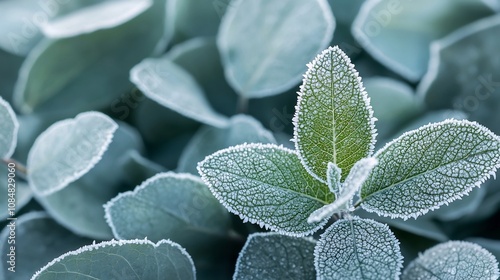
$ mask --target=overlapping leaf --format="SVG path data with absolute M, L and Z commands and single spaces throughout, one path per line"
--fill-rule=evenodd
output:
M 337 47 L 330 47 L 315 58 L 306 74 L 300 91 L 294 119 L 294 133 L 296 148 L 305 167 L 317 179 L 326 182 L 326 172 L 328 161 L 335 164 L 343 171 L 343 179 L 347 176 L 352 166 L 360 159 L 370 155 L 373 149 L 375 141 L 375 133 L 373 113 L 366 93 L 357 72 L 347 56 Z
M 451 279 L 484 280 L 489 279 L 494 280 L 500 277 L 497 260 L 491 253 L 478 245 L 469 242 L 457 241 L 452 241 L 443 243 L 429 249 L 422 254 L 415 260 L 410 263 L 405 269 L 402 276 L 402 280 L 409 280 L 428 279 L 432 280 L 445 279 Z
M 158 280 L 163 279 L 168 275 L 168 279 L 177 280 L 192 280 L 196 279 L 194 264 L 190 256 L 182 247 L 177 244 L 167 240 L 161 240 L 155 244 L 148 240 L 140 239 L 135 240 L 115 241 L 108 241 L 97 244 L 85 246 L 77 250 L 66 253 L 55 259 L 34 274 L 31 280 L 41 280 L 59 278 L 84 279 L 132 279 L 136 280 L 145 279 L 154 279 Z
M 399 243 L 387 225 L 376 222 L 372 220 L 362 219 L 355 217 L 351 219 L 345 219 L 337 221 L 324 232 L 321 236 L 315 247 L 315 265 L 317 273 L 317 279 L 362 279 L 366 280 L 371 279 L 398 279 L 402 265 L 402 257 L 399 247 Z
M 316 54 L 327 46 L 333 35 L 335 24 L 332 12 L 326 0 L 317 0 L 303 1 L 299 0 L 279 1 L 255 0 L 233 1 L 222 20 L 218 35 L 217 42 L 225 69 L 227 79 L 240 95 L 249 98 L 263 97 L 277 94 L 289 89 L 298 82 L 305 69 L 304 65 L 313 59 Z
M 286 236 L 274 233 L 256 233 L 249 236 L 245 245 L 240 253 L 233 278 L 235 280 L 250 280 L 273 279 L 306 280 L 311 280 L 316 279 L 316 273 L 314 267 L 314 248 L 316 241 L 309 239 Z
M 487 129 L 476 123 L 468 121 L 447 120 L 440 123 L 430 124 L 413 131 L 408 132 L 389 143 L 374 155 L 378 159 L 379 163 L 361 189 L 362 207 L 367 210 L 385 216 L 404 218 L 417 217 L 444 204 L 451 202 L 470 192 L 472 188 L 481 184 L 490 176 L 495 174 L 496 169 L 500 166 L 500 138 Z
M 303 168 L 297 155 L 294 151 L 271 144 L 244 144 L 219 151 L 198 164 L 198 170 L 214 195 L 231 212 L 237 214 L 245 221 L 249 221 L 282 233 L 297 236 L 302 236 L 310 234 L 322 227 L 325 222 L 309 224 L 306 220 L 312 212 L 327 204 L 332 202 L 334 198 L 327 185 L 322 183 L 315 179 Z
M 19 124 L 16 116 L 10 105 L 0 96 L 0 159 L 9 158 L 14 152 L 15 148 L 17 144 L 17 137 L 19 126 Z

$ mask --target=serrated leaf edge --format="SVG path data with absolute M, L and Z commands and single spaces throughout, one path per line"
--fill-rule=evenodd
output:
M 468 194 L 475 187 L 481 187 L 482 184 L 491 177 L 496 178 L 496 171 L 500 166 L 500 158 L 499 160 L 488 173 L 481 179 L 467 187 L 461 192 L 449 198 L 449 199 L 427 209 L 416 212 L 408 215 L 389 213 L 372 207 L 364 203 L 361 203 L 361 207 L 368 212 L 374 213 L 381 216 L 393 218 L 400 218 L 404 220 L 411 218 L 415 219 L 431 211 L 438 209 L 443 205 L 447 205 L 452 202 L 463 197 L 463 196 Z M 385 144 L 385 146 L 376 152 L 372 157 L 376 157 L 384 151 L 390 146 L 402 138 L 415 133 L 422 129 L 425 129 L 429 127 L 436 127 L 443 124 L 453 123 L 460 124 L 467 124 L 475 126 L 482 132 L 483 132 L 500 142 L 500 137 L 496 135 L 487 128 L 477 122 L 466 120 L 447 119 L 441 122 L 431 123 L 420 127 L 420 128 L 405 132 L 397 138 Z
M 69 184 L 76 181 L 92 169 L 102 158 L 111 143 L 114 136 L 114 132 L 119 128 L 118 124 L 105 114 L 95 111 L 90 111 L 78 114 L 75 118 L 70 118 L 56 122 L 39 135 L 34 142 L 31 149 L 34 147 L 39 145 L 42 138 L 56 130 L 61 126 L 69 123 L 73 124 L 77 123 L 78 119 L 83 117 L 92 116 L 100 118 L 111 124 L 109 131 L 106 135 L 104 144 L 97 153 L 87 165 L 87 166 L 78 172 L 74 172 L 72 176 L 65 179 L 58 185 L 46 191 L 40 191 L 34 183 L 32 179 L 30 178 L 29 165 L 27 166 L 28 170 L 28 182 L 35 194 L 41 196 L 47 196 L 65 188 Z M 31 150 L 29 151 L 27 163 L 33 162 Z
M 183 255 L 187 257 L 192 266 L 193 275 L 196 275 L 196 270 L 192 258 L 184 248 L 178 244 L 167 239 L 161 240 L 155 243 L 146 239 L 116 240 L 106 241 L 96 244 L 95 242 L 91 245 L 87 245 L 80 248 L 76 250 L 68 252 L 56 258 L 43 267 L 39 270 L 32 276 L 31 280 L 35 280 L 42 272 L 50 267 L 55 264 L 61 261 L 65 258 L 69 256 L 74 256 L 83 253 L 106 247 L 113 246 L 121 246 L 131 244 L 137 244 L 142 245 L 144 244 L 151 245 L 156 248 L 163 244 L 167 244 L 179 250 Z
M 19 123 L 16 115 L 9 103 L 0 96 L 0 106 L 4 107 L 7 111 L 14 124 L 13 136 L 11 145 L 7 151 L 7 152 L 4 158 L 10 158 L 14 152 L 17 145 L 17 140 L 19 128 Z
M 387 230 L 390 233 L 390 237 L 395 244 L 400 248 L 400 244 L 399 240 L 395 237 L 394 233 L 390 229 L 390 227 L 386 224 L 375 221 L 376 220 L 362 218 L 355 216 L 347 218 L 351 221 L 356 220 L 360 220 L 365 221 L 369 223 L 382 226 L 382 228 Z M 319 245 L 320 241 L 318 241 L 315 247 L 314 254 L 314 263 L 315 269 L 319 280 L 319 266 L 318 259 L 320 258 Z M 398 260 L 398 270 L 395 276 L 394 280 L 399 280 L 399 276 L 401 275 L 401 271 L 403 267 L 403 257 L 399 249 Z M 325 232 L 320 235 L 320 240 L 324 238 L 328 234 L 335 223 L 325 230 Z M 339 220 L 335 222 L 339 222 L 343 220 Z
M 295 148 L 302 164 L 309 174 L 321 182 L 327 184 L 327 182 L 314 173 L 308 165 L 302 156 L 302 152 L 299 146 L 298 123 L 299 114 L 298 113 L 301 109 L 301 103 L 303 99 L 304 91 L 304 86 L 308 81 L 308 76 L 322 57 L 326 56 L 331 52 L 340 55 L 342 60 L 348 65 L 349 69 L 359 82 L 360 89 L 362 98 L 368 111 L 368 115 L 372 138 L 370 142 L 368 153 L 364 157 L 368 157 L 373 154 L 376 142 L 377 131 L 375 127 L 375 122 L 377 119 L 372 115 L 374 114 L 373 109 L 370 103 L 370 98 L 367 93 L 358 72 L 348 56 L 337 46 L 332 47 L 330 46 L 315 57 L 313 61 L 307 64 L 308 69 L 303 76 L 303 81 L 298 92 L 297 103 L 295 107 L 295 112 L 292 120 L 294 128 L 293 136 L 292 140 L 295 144 Z
M 280 150 L 289 153 L 297 155 L 296 151 L 292 150 L 286 148 L 281 145 L 271 144 L 251 143 L 249 144 L 246 143 L 239 145 L 220 150 L 211 155 L 207 156 L 204 160 L 198 163 L 197 168 L 198 172 L 201 176 L 201 178 L 208 187 L 211 192 L 224 207 L 230 212 L 238 216 L 242 219 L 244 223 L 247 222 L 258 225 L 262 228 L 269 229 L 284 235 L 296 237 L 302 237 L 310 235 L 319 230 L 323 228 L 327 224 L 327 219 L 318 224 L 318 226 L 308 231 L 297 233 L 299 232 L 289 232 L 272 225 L 269 225 L 256 219 L 250 218 L 243 214 L 237 211 L 228 204 L 224 198 L 220 196 L 210 183 L 208 179 L 202 170 L 202 166 L 205 162 L 214 158 L 221 154 L 228 152 L 237 151 L 241 151 L 250 148 L 271 148 Z
M 244 245 L 240 251 L 238 255 L 237 261 L 235 267 L 235 271 L 233 275 L 233 280 L 237 280 L 238 279 L 239 267 L 240 266 L 242 257 L 245 253 L 250 243 L 250 241 L 256 237 L 278 236 L 282 236 L 282 234 L 274 232 L 256 232 L 258 233 L 253 233 L 249 235 Z M 308 241 L 312 243 L 312 244 L 316 244 L 317 242 L 314 238 L 310 237 L 299 237 L 306 241 Z M 287 236 L 289 235 L 284 235 Z

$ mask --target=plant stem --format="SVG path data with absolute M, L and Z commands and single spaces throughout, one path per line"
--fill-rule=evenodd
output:
M 237 109 L 237 113 L 243 114 L 247 113 L 248 109 L 248 98 L 244 97 L 245 96 L 240 95 L 238 99 Z
M 27 181 L 26 176 L 27 178 L 28 171 L 25 165 L 22 164 L 14 159 L 10 158 L 8 159 L 2 159 L 2 163 L 3 162 L 7 165 L 12 163 L 15 164 L 16 171 L 20 172 L 19 173 L 19 177 Z

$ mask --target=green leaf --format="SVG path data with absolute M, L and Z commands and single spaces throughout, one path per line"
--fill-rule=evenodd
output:
M 36 271 L 49 262 L 60 255 L 78 248 L 92 242 L 92 240 L 83 238 L 75 235 L 54 221 L 50 216 L 43 212 L 30 212 L 17 218 L 15 222 L 15 237 L 16 243 L 9 244 L 10 227 L 5 227 L 0 235 L 0 251 L 1 255 L 0 274 L 0 278 L 12 280 L 24 280 L 29 279 Z M 15 272 L 9 271 L 10 247 L 11 245 L 15 246 Z
M 97 244 L 85 246 L 77 250 L 66 253 L 55 259 L 44 267 L 33 276 L 30 280 L 38 280 L 68 278 L 77 280 L 92 279 L 132 279 L 136 280 L 147 279 L 164 279 L 168 275 L 168 279 L 177 280 L 184 280 L 195 279 L 195 270 L 192 259 L 189 255 L 181 246 L 168 240 L 161 240 L 155 244 L 150 241 L 142 239 L 135 240 L 113 241 L 107 241 Z
M 313 59 L 316 54 L 328 46 L 334 32 L 335 24 L 333 16 L 326 0 L 313 0 L 309 1 L 293 0 L 288 1 L 244 0 L 233 1 L 222 20 L 218 35 L 217 42 L 221 55 L 227 79 L 233 88 L 241 95 L 248 98 L 258 98 L 277 94 L 286 91 L 298 83 L 305 69 L 304 65 Z
M 486 194 L 487 190 L 485 187 L 473 189 L 468 195 L 459 200 L 454 201 L 447 205 L 442 206 L 430 215 L 441 221 L 447 222 L 452 221 L 459 220 L 464 217 L 469 215 L 476 216 L 476 210 L 485 206 L 482 204 Z
M 104 217 L 105 214 L 102 205 L 114 197 L 119 193 L 130 189 L 129 186 L 124 185 L 123 180 L 124 175 L 121 169 L 117 168 L 117 163 L 122 156 L 132 149 L 142 149 L 142 142 L 138 133 L 132 128 L 121 122 L 119 127 L 115 133 L 113 140 L 108 149 L 101 159 L 89 172 L 79 179 L 60 190 L 49 195 L 43 196 L 35 196 L 36 199 L 43 207 L 57 222 L 78 235 L 102 240 L 107 239 L 111 239 L 113 236 L 112 232 Z
M 315 247 L 315 263 L 318 279 L 398 279 L 402 265 L 402 256 L 399 247 L 399 243 L 387 225 L 371 220 L 354 217 L 354 218 L 340 220 L 336 222 L 325 231 L 321 236 Z
M 346 179 L 341 185 L 335 196 L 335 200 L 333 203 L 326 205 L 312 213 L 308 218 L 308 222 L 318 222 L 326 218 L 328 218 L 335 213 L 355 211 L 352 202 L 354 197 L 359 191 L 362 185 L 369 175 L 372 170 L 377 164 L 377 159 L 373 158 L 363 158 L 354 165 Z M 331 163 L 329 163 L 328 168 L 329 172 L 331 169 Z
M 500 61 L 496 59 L 500 45 L 494 36 L 500 32 L 500 15 L 496 15 L 475 22 L 457 30 L 451 34 L 431 44 L 431 56 L 428 71 L 417 88 L 417 93 L 431 109 L 453 108 L 457 110 L 462 110 L 469 115 L 470 119 L 481 123 L 498 135 L 500 131 L 500 124 L 496 120 L 500 118 L 500 111 L 496 109 L 500 106 L 500 72 Z M 465 69 L 473 69 L 469 71 Z
M 374 155 L 379 160 L 379 164 L 372 172 L 369 179 L 365 181 L 361 191 L 362 207 L 367 210 L 383 216 L 397 217 L 407 219 L 411 217 L 415 218 L 448 203 L 460 198 L 485 181 L 489 176 L 494 175 L 496 170 L 500 165 L 500 139 L 489 130 L 476 123 L 468 121 L 447 120 L 439 123 L 430 124 L 406 133 L 389 143 Z
M 478 237 L 474 237 L 470 238 L 467 238 L 467 241 L 477 244 L 487 250 L 494 255 L 497 260 L 500 259 L 500 241 L 495 239 L 490 239 Z
M 236 280 L 253 280 L 270 279 L 311 280 L 316 279 L 316 273 L 314 267 L 314 247 L 316 243 L 313 239 L 309 239 L 285 236 L 275 233 L 256 233 L 249 236 L 245 245 L 239 254 L 233 279 Z
M 231 212 L 238 215 L 244 220 L 291 236 L 303 236 L 311 234 L 321 228 L 326 222 L 310 224 L 306 221 L 310 214 L 326 204 L 331 203 L 334 199 L 326 184 L 321 183 L 310 176 L 302 166 L 296 153 L 292 150 L 271 144 L 244 144 L 219 151 L 209 156 L 198 165 L 198 171 L 216 198 Z
M 24 58 L 7 52 L 0 48 L 0 97 L 4 98 L 7 101 L 11 103 L 14 86 L 18 77 L 18 73 L 21 66 L 23 62 Z
M 327 183 L 330 190 L 330 191 L 334 193 L 336 198 L 339 197 L 342 189 L 341 176 L 342 172 L 341 170 L 336 164 L 329 162 L 327 168 Z
M 67 15 L 64 15 L 40 24 L 39 27 L 46 37 L 53 38 L 60 38 L 77 36 L 81 34 L 90 33 L 102 29 L 108 29 L 125 23 L 143 12 L 152 6 L 153 0 L 122 0 L 120 1 L 106 1 L 83 8 Z
M 28 55 L 21 68 L 14 95 L 14 105 L 21 111 L 25 113 L 36 112 L 59 112 L 64 117 L 73 116 L 80 112 L 105 108 L 110 108 L 113 112 L 121 101 L 119 96 L 131 90 L 132 86 L 128 79 L 130 69 L 144 58 L 156 51 L 165 47 L 168 31 L 165 23 L 166 5 L 164 0 L 156 0 L 153 5 L 127 22 L 111 28 L 103 29 L 66 38 L 46 39 L 39 43 Z
M 250 116 L 242 115 L 236 115 L 230 119 L 229 126 L 225 128 L 203 127 L 193 136 L 183 152 L 179 160 L 178 169 L 179 172 L 189 172 L 193 174 L 198 174 L 196 169 L 197 163 L 201 161 L 207 156 L 219 150 L 240 144 L 247 143 L 276 143 L 272 133 L 265 129 L 260 123 Z
M 115 122 L 105 115 L 97 112 L 87 112 L 78 115 L 73 119 L 68 119 L 57 122 L 50 127 L 38 137 L 30 151 L 27 164 L 28 170 L 28 180 L 34 191 L 39 195 L 48 195 L 60 190 L 81 177 L 97 164 L 108 147 L 118 126 Z
M 178 40 L 183 40 L 187 38 L 213 36 L 215 36 L 219 28 L 220 18 L 226 10 L 227 5 L 229 5 L 229 1 L 221 0 L 208 1 L 186 0 L 173 0 L 174 11 L 173 13 L 175 25 L 175 35 Z M 220 5 L 219 2 L 223 2 L 224 5 Z
M 106 219 L 113 231 L 114 236 L 119 239 L 147 238 L 153 241 L 157 241 L 163 238 L 167 238 L 186 247 L 206 241 L 207 236 L 224 237 L 228 234 L 230 222 L 228 213 L 212 195 L 202 180 L 192 174 L 177 174 L 170 172 L 158 174 L 144 182 L 133 191 L 120 194 L 104 205 Z
M 409 80 L 415 82 L 419 80 L 425 72 L 429 57 L 429 46 L 432 41 L 440 38 L 454 30 L 468 23 L 472 22 L 485 16 L 493 14 L 492 10 L 485 4 L 475 0 L 444 0 L 437 4 L 433 0 L 413 1 L 369 0 L 364 3 L 355 20 L 352 27 L 352 32 L 354 36 L 364 49 L 385 66 Z
M 180 67 L 170 61 L 167 55 L 160 58 L 152 58 L 146 59 L 131 69 L 130 74 L 130 79 L 147 97 L 161 105 L 177 112 L 185 116 L 206 124 L 218 127 L 222 127 L 226 126 L 228 121 L 226 117 L 214 111 L 206 99 L 204 92 L 190 74 Z
M 15 148 L 17 144 L 17 137 L 19 125 L 16 115 L 9 104 L 0 96 L 0 158 L 4 159 L 6 158 L 10 158 L 14 152 Z
M 492 254 L 478 245 L 469 242 L 459 241 L 450 241 L 430 248 L 413 261 L 405 269 L 402 276 L 402 280 L 425 279 L 435 280 L 442 279 L 475 279 L 479 280 L 486 279 L 497 279 L 500 275 L 498 268 L 498 262 Z
M 328 161 L 336 164 L 343 172 L 343 180 L 357 161 L 372 154 L 375 142 L 375 134 L 373 112 L 369 103 L 369 99 L 364 89 L 360 79 L 349 58 L 337 47 L 330 47 L 315 58 L 313 62 L 308 65 L 309 69 L 306 74 L 299 95 L 294 122 L 294 133 L 296 148 L 304 166 L 313 176 L 321 181 L 326 182 L 326 172 Z
M 140 184 L 147 179 L 159 173 L 167 171 L 164 167 L 157 164 L 144 157 L 136 150 L 130 150 L 122 156 L 119 160 L 119 165 L 123 171 L 124 176 L 122 180 L 126 181 L 129 185 L 136 186 Z

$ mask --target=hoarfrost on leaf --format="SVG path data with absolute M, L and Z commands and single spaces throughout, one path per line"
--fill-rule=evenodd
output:
M 0 159 L 9 158 L 13 153 L 15 149 L 17 142 L 17 136 L 19 125 L 17 118 L 9 103 L 0 97 Z
M 484 127 L 474 122 L 466 121 L 446 120 L 440 123 L 430 124 L 406 133 L 389 143 L 374 155 L 379 162 L 363 185 L 361 191 L 362 207 L 368 211 L 384 216 L 396 217 L 406 219 L 411 217 L 415 218 L 448 203 L 460 198 L 485 181 L 489 176 L 494 175 L 500 164 L 500 138 Z
M 377 159 L 373 158 L 363 158 L 354 165 L 346 179 L 341 185 L 340 192 L 336 194 L 336 198 L 333 203 L 326 205 L 312 213 L 309 217 L 307 222 L 318 222 L 330 216 L 335 213 L 339 213 L 343 211 L 349 212 L 354 210 L 352 202 L 354 197 L 359 191 L 360 188 L 369 175 L 371 171 L 377 164 Z M 329 171 L 334 169 L 330 169 L 330 163 L 329 166 Z M 326 176 L 330 178 L 330 175 Z
M 100 161 L 102 156 L 108 147 L 118 126 L 114 121 L 104 114 L 96 112 L 86 112 L 78 115 L 73 119 L 68 119 L 60 121 L 52 125 L 37 138 L 29 153 L 27 163 L 28 171 L 28 180 L 35 193 L 41 195 L 48 195 L 60 190 L 81 177 Z
M 343 219 L 336 222 L 325 231 L 321 236 L 315 247 L 315 265 L 317 273 L 317 279 L 323 280 L 330 279 L 362 279 L 367 280 L 372 279 L 376 280 L 381 279 L 398 279 L 402 265 L 402 256 L 399 247 L 399 243 L 387 225 L 371 220 L 354 217 L 351 219 Z
M 433 280 L 446 279 L 489 280 L 497 280 L 500 276 L 497 260 L 490 252 L 476 244 L 462 241 L 450 241 L 430 248 L 409 264 L 405 269 L 402 276 L 402 280 L 411 280 L 426 279 Z
M 371 108 L 369 99 L 356 70 L 348 57 L 337 47 L 330 47 L 317 56 L 309 65 L 300 90 L 294 118 L 294 141 L 301 160 L 306 169 L 316 178 L 326 183 L 326 172 L 329 161 L 336 164 L 343 172 L 345 178 L 354 164 L 359 160 L 370 155 L 374 147 L 376 134 L 374 124 L 373 112 Z
M 311 224 L 307 223 L 307 219 L 312 212 L 334 200 L 334 195 L 329 191 L 328 186 L 315 179 L 303 168 L 297 155 L 294 151 L 272 144 L 244 144 L 218 151 L 198 164 L 198 171 L 216 198 L 231 212 L 237 214 L 245 221 L 249 221 L 282 233 L 294 236 L 303 236 L 311 234 L 323 226 L 327 221 Z
M 249 236 L 245 245 L 239 255 L 233 280 L 255 280 L 270 279 L 311 280 L 316 279 L 316 273 L 314 267 L 314 248 L 316 243 L 313 239 L 287 236 L 274 233 L 256 233 Z
M 342 172 L 341 170 L 336 164 L 329 162 L 327 168 L 327 183 L 330 190 L 330 191 L 334 193 L 336 198 L 338 198 L 340 194 L 342 188 L 341 177 Z

